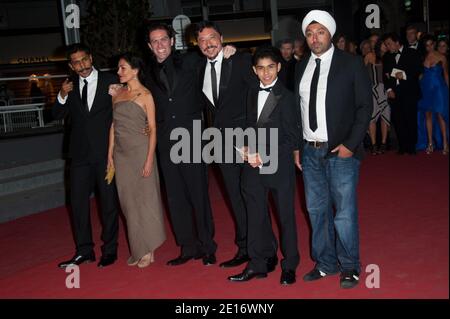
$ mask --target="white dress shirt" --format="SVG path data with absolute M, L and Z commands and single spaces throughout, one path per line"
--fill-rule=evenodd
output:
M 257 120 L 258 120 L 261 114 L 265 103 L 270 93 L 271 92 L 263 91 L 265 90 L 260 90 L 258 96 L 257 118 Z M 260 87 L 263 88 L 267 88 L 271 87 L 275 85 L 278 79 L 277 77 L 272 83 L 266 86 L 264 86 L 260 81 Z
M 85 85 L 84 80 L 87 80 L 88 84 L 87 83 L 88 87 L 87 91 L 88 93 L 87 99 L 89 112 L 91 110 L 93 102 L 95 97 L 97 86 L 98 75 L 98 71 L 93 67 L 93 69 L 89 76 L 85 78 L 79 76 L 79 85 L 80 97 L 81 99 L 82 91 Z M 60 93 L 59 92 L 57 97 L 60 104 L 65 104 L 67 100 L 68 95 L 64 98 L 62 98 Z
M 418 47 L 419 44 L 417 40 L 415 43 L 411 44 L 409 44 L 409 48 L 416 49 L 417 51 Z
M 206 65 L 205 72 L 203 87 L 203 91 L 211 103 L 215 106 L 212 92 L 211 75 L 211 66 L 210 62 L 217 61 L 214 66 L 215 70 L 216 70 L 217 82 L 217 96 L 219 99 L 220 76 L 221 78 L 221 67 L 223 59 L 223 48 L 219 53 L 215 59 L 211 60 L 207 59 Z
M 326 114 L 326 93 L 328 78 L 335 46 L 332 45 L 329 50 L 322 54 L 320 57 L 312 53 L 309 60 L 299 85 L 300 101 L 302 116 L 303 134 L 303 138 L 309 141 L 328 142 Z M 317 90 L 316 109 L 317 123 L 318 127 L 314 132 L 310 129 L 309 122 L 309 110 L 310 90 L 313 74 L 316 67 L 316 58 L 321 58 L 320 71 Z

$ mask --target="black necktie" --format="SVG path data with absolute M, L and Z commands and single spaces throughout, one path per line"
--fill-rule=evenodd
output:
M 259 91 L 262 91 L 271 92 L 271 91 L 273 87 L 272 85 L 271 87 L 265 88 L 259 87 Z
M 164 85 L 168 93 L 169 92 L 170 94 L 171 88 L 171 83 L 169 75 L 169 73 L 165 64 L 161 67 L 160 73 L 160 77 L 161 81 Z
M 316 131 L 318 126 L 317 123 L 316 107 L 317 93 L 317 89 L 320 71 L 320 63 L 321 61 L 318 57 L 316 60 L 316 65 L 312 79 L 311 84 L 310 90 L 309 111 L 309 125 L 312 132 Z
M 218 97 L 217 88 L 217 77 L 215 67 L 215 63 L 218 61 L 212 61 L 211 63 L 210 61 L 211 67 L 211 75 L 212 93 L 215 107 L 216 106 L 217 106 Z
M 85 79 L 83 80 L 84 84 L 82 91 L 82 104 L 84 108 L 87 112 L 89 112 L 88 103 L 87 95 L 88 85 L 88 81 Z

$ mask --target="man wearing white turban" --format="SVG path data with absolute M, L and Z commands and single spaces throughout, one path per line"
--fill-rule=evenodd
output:
M 303 173 L 307 209 L 312 227 L 312 256 L 316 266 L 302 278 L 306 281 L 313 281 L 341 271 L 340 287 L 351 288 L 358 284 L 360 269 L 358 219 L 356 192 L 360 162 L 364 152 L 362 142 L 368 128 L 372 110 L 372 104 L 370 80 L 362 60 L 343 51 L 334 49 L 331 40 L 336 30 L 336 21 L 327 11 L 313 10 L 306 15 L 302 24 L 302 29 L 311 52 L 296 68 L 296 95 L 300 111 L 300 128 L 302 136 L 295 154 L 296 165 Z M 333 207 L 336 213 L 333 217 Z

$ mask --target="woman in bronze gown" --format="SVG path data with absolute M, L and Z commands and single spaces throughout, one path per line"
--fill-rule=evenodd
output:
M 143 67 L 142 60 L 129 54 L 125 54 L 119 59 L 118 73 L 122 87 L 110 89 L 113 96 L 113 122 L 110 132 L 110 141 L 108 159 L 108 168 L 115 168 L 115 176 L 121 208 L 126 218 L 130 251 L 129 265 L 144 268 L 154 261 L 154 250 L 162 244 L 166 239 L 161 201 L 159 179 L 155 154 L 156 140 L 155 106 L 151 93 L 142 84 L 139 78 Z M 148 125 L 148 135 L 143 134 L 142 129 Z

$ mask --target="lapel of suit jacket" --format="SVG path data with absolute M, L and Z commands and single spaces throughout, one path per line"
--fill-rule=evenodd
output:
M 232 71 L 232 59 L 231 57 L 227 59 L 223 58 L 222 62 L 219 89 L 218 105 L 215 107 L 219 107 L 221 106 L 221 102 L 223 99 L 225 92 L 226 91 L 231 77 Z
M 406 53 L 407 55 L 406 50 L 407 50 L 406 46 L 403 46 L 402 52 L 398 52 L 401 54 L 400 55 L 398 62 L 396 62 L 396 66 L 400 68 L 401 62 L 403 62 L 403 58 Z M 394 55 L 394 63 L 395 61 L 395 53 Z
M 277 82 L 271 91 L 267 98 L 260 115 L 257 121 L 257 126 L 260 127 L 264 126 L 264 125 L 268 120 L 271 114 L 277 105 L 281 97 L 281 88 L 278 81 Z
M 173 62 L 173 81 L 171 91 L 171 95 L 174 94 L 176 88 L 181 74 L 180 73 L 184 71 L 183 65 L 182 64 L 182 60 L 177 56 L 173 56 L 172 60 Z
M 332 91 L 331 87 L 336 85 L 335 81 L 334 80 L 340 68 L 340 63 L 341 51 L 338 50 L 340 49 L 335 48 L 333 54 L 330 66 L 330 68 L 327 80 L 327 85 L 325 101 L 325 107 L 326 111 L 325 114 L 327 122 L 327 126 L 329 126 L 329 123 L 328 123 L 331 106 L 333 103 L 333 99 L 338 98 L 335 96 L 333 96 L 329 93 Z
M 258 95 L 259 91 L 257 89 L 251 88 L 250 90 L 249 97 L 250 97 L 248 101 L 249 105 L 249 114 L 248 114 L 250 122 L 252 126 L 256 126 L 257 120 L 258 100 Z

